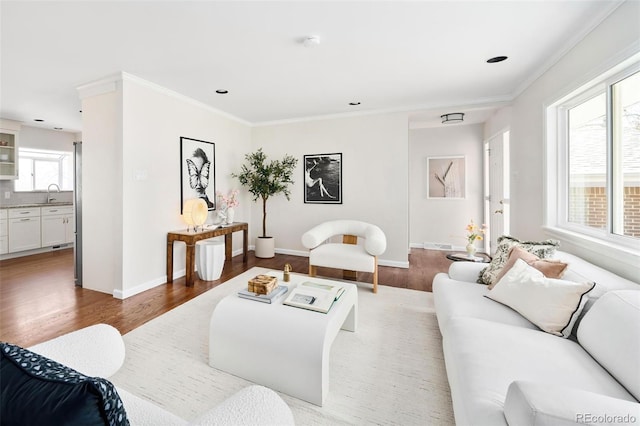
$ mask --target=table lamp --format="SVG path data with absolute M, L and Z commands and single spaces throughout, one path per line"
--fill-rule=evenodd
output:
M 206 222 L 208 215 L 208 207 L 206 202 L 202 199 L 198 198 L 199 199 L 190 199 L 185 202 L 182 215 L 183 219 L 188 226 L 187 230 L 189 230 L 189 226 L 193 226 L 195 232 L 197 231 L 197 227 L 200 226 L 202 230 L 202 225 Z

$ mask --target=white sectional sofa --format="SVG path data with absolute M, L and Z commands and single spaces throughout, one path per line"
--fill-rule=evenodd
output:
M 542 331 L 516 311 L 484 296 L 490 291 L 487 286 L 476 282 L 479 272 L 487 265 L 471 262 L 454 262 L 448 272 L 436 275 L 433 285 L 436 312 L 443 339 L 443 349 L 456 422 L 459 426 L 484 425 L 640 424 L 640 285 L 620 277 L 568 253 L 557 252 L 554 257 L 568 263 L 570 270 L 597 283 L 592 291 L 586 294 L 588 301 L 569 339 Z
M 117 388 L 117 392 L 124 406 L 128 420 L 132 426 L 143 425 L 154 426 L 167 425 L 294 425 L 292 411 L 278 394 L 267 388 L 255 385 L 241 390 L 216 407 L 190 422 L 177 416 L 150 402 L 134 395 L 123 389 Z M 125 359 L 125 345 L 119 332 L 114 328 L 105 324 L 98 324 L 59 337 L 27 349 L 90 377 L 108 378 L 119 370 Z M 6 382 L 2 386 L 9 386 Z

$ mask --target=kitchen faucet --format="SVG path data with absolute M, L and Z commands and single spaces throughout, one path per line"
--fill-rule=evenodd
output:
M 51 198 L 50 190 L 53 185 L 57 190 L 58 194 L 60 192 L 60 188 L 57 184 L 53 183 L 49 185 L 47 189 L 48 196 L 47 197 L 47 203 L 51 203 L 53 201 L 57 199 L 52 197 Z

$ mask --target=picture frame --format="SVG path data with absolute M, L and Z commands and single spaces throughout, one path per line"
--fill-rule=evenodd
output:
M 304 168 L 304 203 L 317 204 L 342 204 L 342 153 L 331 153 L 329 154 L 322 154 L 304 155 L 303 162 Z
M 427 172 L 427 198 L 433 198 L 453 200 L 454 199 L 466 199 L 466 161 L 465 156 L 453 156 L 428 157 L 426 162 Z
M 216 209 L 216 192 L 215 187 L 216 183 L 215 174 L 215 143 L 186 137 L 180 137 L 181 193 L 181 215 L 187 199 L 202 198 L 207 204 L 209 211 Z

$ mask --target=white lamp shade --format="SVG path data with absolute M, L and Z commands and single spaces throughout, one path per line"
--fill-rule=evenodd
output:
M 190 199 L 186 201 L 183 210 L 183 220 L 189 225 L 199 226 L 205 223 L 207 219 L 208 215 L 208 207 L 206 202 L 202 199 L 198 198 L 199 199 Z

